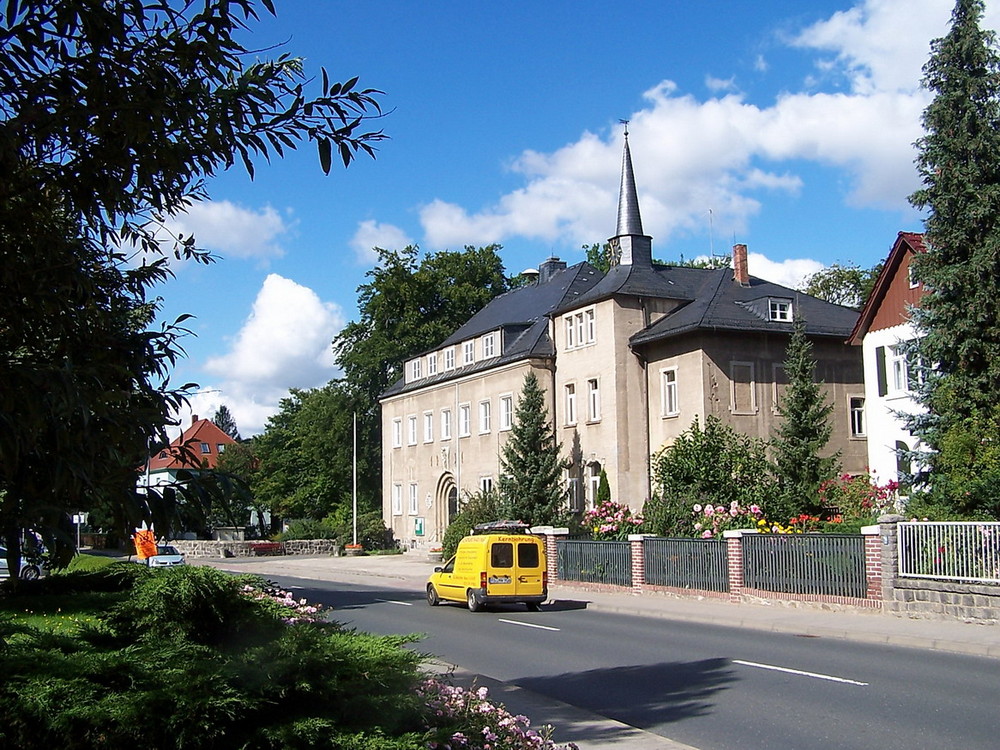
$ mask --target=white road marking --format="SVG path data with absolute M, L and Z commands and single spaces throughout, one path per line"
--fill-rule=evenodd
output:
M 558 628 L 540 625 L 537 624 L 498 618 L 498 621 L 504 623 L 518 625 L 526 627 L 539 629 L 556 632 L 561 630 Z
M 376 599 L 376 601 L 404 606 L 413 606 L 413 602 L 407 602 L 392 600 L 380 599 Z
M 869 683 L 833 676 L 771 665 L 739 660 L 731 660 L 736 664 L 803 676 L 830 681 L 861 686 L 868 686 Z

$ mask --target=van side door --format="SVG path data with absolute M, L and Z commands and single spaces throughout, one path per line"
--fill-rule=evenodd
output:
M 521 595 L 539 595 L 543 593 L 543 572 L 544 562 L 540 553 L 540 545 L 537 540 L 529 538 L 518 542 L 516 546 L 516 565 L 514 579 L 517 585 L 516 594 Z

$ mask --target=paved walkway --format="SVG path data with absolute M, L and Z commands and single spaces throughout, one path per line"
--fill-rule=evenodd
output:
M 904 619 L 877 611 L 841 611 L 762 604 L 733 604 L 723 600 L 673 597 L 668 595 L 596 592 L 569 585 L 554 584 L 549 591 L 552 600 L 586 601 L 588 609 L 812 636 L 939 650 L 1000 659 L 1000 627 L 945 620 Z M 435 564 L 422 555 L 407 554 L 388 556 L 339 557 L 299 556 L 218 559 L 189 559 L 190 563 L 267 576 L 284 576 L 355 583 L 376 583 L 381 586 L 421 591 Z M 627 745 L 630 750 L 692 750 L 686 746 L 482 676 L 459 672 L 454 675 L 457 683 L 489 686 L 491 694 L 513 712 L 530 716 L 534 725 L 550 723 L 556 727 L 556 741 L 572 740 L 584 749 Z M 600 742 L 587 741 L 588 734 L 601 737 Z

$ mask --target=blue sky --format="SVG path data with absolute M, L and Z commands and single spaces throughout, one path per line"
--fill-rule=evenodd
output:
M 359 75 L 362 85 L 381 89 L 386 135 L 374 161 L 365 157 L 324 177 L 312 146 L 258 168 L 252 182 L 238 167 L 209 181 L 210 199 L 174 221 L 223 259 L 212 267 L 177 266 L 175 279 L 162 288 L 165 320 L 186 312 L 197 316 L 171 383 L 197 382 L 205 392 L 192 398 L 192 412 L 209 417 L 222 402 L 231 409 L 244 436 L 260 432 L 288 389 L 318 387 L 337 375 L 328 343 L 344 323 L 357 317 L 356 290 L 373 264 L 372 246 L 399 248 L 414 242 L 425 252 L 498 242 L 509 274 L 555 255 L 571 263 L 584 259 L 581 244 L 604 241 L 614 233 L 622 140 L 621 119 L 627 119 L 644 226 L 653 239 L 655 257 L 668 260 L 727 252 L 734 241 L 750 246 L 750 274 L 795 287 L 806 274 L 838 261 L 870 266 L 884 257 L 899 230 L 921 230 L 921 220 L 905 200 L 918 185 L 912 143 L 921 135 L 920 116 L 929 99 L 918 83 L 931 40 L 946 33 L 952 0 L 754 0 L 598 2 L 415 3 L 392 0 L 363 4 L 315 0 L 284 1 L 254 29 L 247 46 L 302 56 L 311 75 L 324 66 L 336 81 Z M 1000 0 L 990 0 L 984 25 L 995 29 L 1000 21 Z

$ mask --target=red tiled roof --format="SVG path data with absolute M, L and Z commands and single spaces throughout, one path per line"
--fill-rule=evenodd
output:
M 218 462 L 220 444 L 224 446 L 235 444 L 236 441 L 208 419 L 198 419 L 165 449 L 150 458 L 150 471 L 174 470 L 178 469 L 215 468 Z

